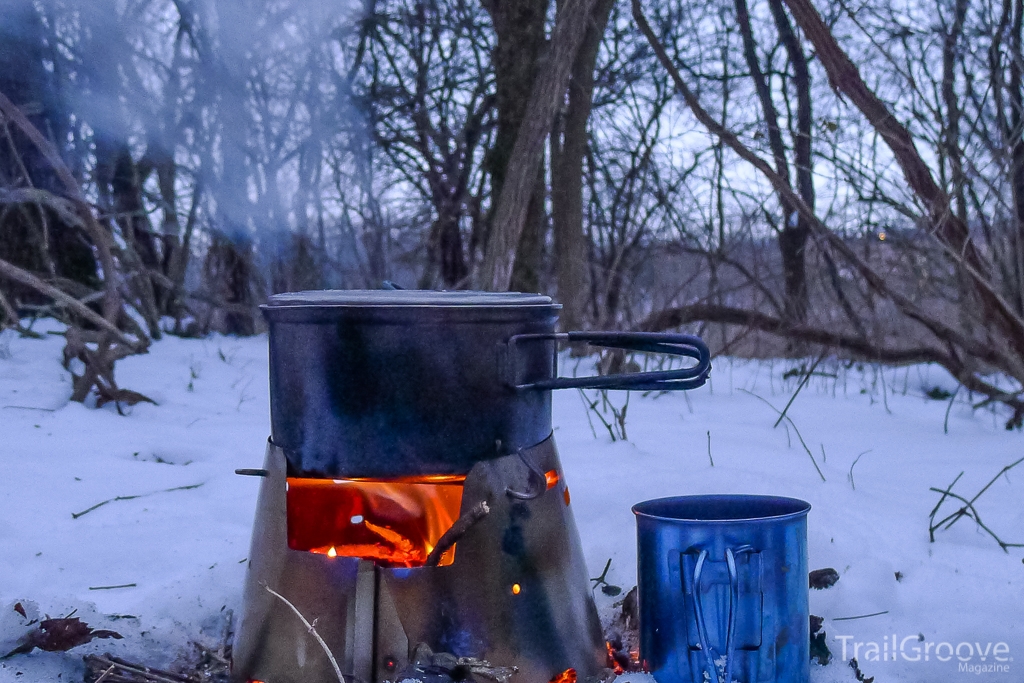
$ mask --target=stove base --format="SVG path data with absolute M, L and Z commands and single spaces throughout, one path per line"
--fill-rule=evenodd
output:
M 491 511 L 457 540 L 454 564 L 441 567 L 381 568 L 368 561 L 290 550 L 287 545 L 285 453 L 271 442 L 268 447 L 251 548 L 243 611 L 234 648 L 233 679 L 240 682 L 256 680 L 268 683 L 330 683 L 338 679 L 323 648 L 287 604 L 266 590 L 266 586 L 281 594 L 310 622 L 333 654 L 347 680 L 357 683 L 395 683 L 412 677 L 431 683 L 470 674 L 480 680 L 494 679 L 502 683 L 546 683 L 572 667 L 580 680 L 607 678 L 606 653 L 569 498 L 552 437 L 520 453 L 476 463 L 465 479 L 461 509 L 462 515 L 484 500 Z

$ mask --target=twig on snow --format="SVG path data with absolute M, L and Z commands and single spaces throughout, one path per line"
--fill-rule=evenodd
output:
M 740 387 L 739 391 L 746 393 L 756 398 L 764 403 L 781 416 L 784 417 L 787 423 L 792 426 L 801 444 L 808 455 L 818 474 L 824 483 L 826 479 L 815 459 L 813 454 L 804 440 L 799 430 L 791 418 L 780 411 L 772 404 L 768 401 L 755 393 Z
M 930 542 L 934 542 L 934 532 L 938 529 L 948 530 L 963 517 L 968 517 L 974 520 L 978 526 L 990 535 L 1007 554 L 1009 548 L 1024 547 L 1022 543 L 1009 543 L 1004 541 L 999 537 L 986 525 L 982 521 L 974 504 L 999 478 L 1024 461 L 1024 456 L 1001 469 L 990 481 L 969 500 L 964 497 L 952 492 L 952 489 L 965 472 L 960 473 L 946 489 L 939 489 L 931 486 L 929 490 L 942 494 L 940 499 L 929 515 L 929 528 Z M 953 498 L 963 503 L 959 509 L 936 522 L 935 518 L 942 504 L 948 498 Z
M 868 614 L 846 617 L 833 618 L 832 621 L 840 621 L 855 620 L 888 614 L 890 610 L 885 610 L 879 612 Z
M 101 507 L 111 502 L 132 500 L 153 495 L 160 493 L 195 489 L 200 487 L 206 482 L 199 483 L 190 485 L 175 487 L 145 494 L 140 494 L 128 496 L 118 496 L 114 498 L 108 499 L 94 505 L 78 513 L 72 513 L 73 519 L 77 519 L 84 515 Z
M 777 427 L 787 415 L 789 409 L 801 391 L 810 379 L 814 371 L 824 358 L 825 354 L 821 354 L 807 371 L 791 397 L 781 412 L 776 422 L 774 423 L 773 428 Z
M 854 467 L 862 456 L 873 451 L 873 449 L 869 449 L 864 451 L 857 455 L 855 459 L 851 465 L 848 476 L 848 480 L 850 481 L 852 489 L 855 491 L 856 489 L 854 480 L 853 471 Z

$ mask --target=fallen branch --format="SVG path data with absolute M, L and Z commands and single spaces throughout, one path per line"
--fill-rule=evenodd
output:
M 85 681 L 95 683 L 150 683 L 199 683 L 198 678 L 129 662 L 108 653 L 102 656 L 94 655 L 88 655 L 84 657 L 86 668 Z M 90 674 L 94 676 L 100 674 L 97 678 L 91 679 Z
M 637 330 L 655 332 L 673 329 L 689 323 L 698 321 L 738 325 L 777 335 L 789 339 L 848 351 L 867 360 L 896 364 L 933 362 L 941 364 L 947 359 L 938 349 L 927 347 L 914 347 L 899 349 L 880 347 L 862 338 L 829 330 L 796 324 L 791 324 L 779 318 L 756 311 L 712 304 L 695 304 L 664 309 L 651 315 L 637 326 Z
M 1005 553 L 1009 548 L 1024 547 L 1024 543 L 1009 543 L 1004 541 L 982 521 L 974 504 L 999 478 L 1024 461 L 1023 457 L 1001 469 L 988 483 L 969 500 L 962 496 L 951 491 L 965 472 L 961 472 L 946 489 L 939 489 L 931 486 L 929 490 L 941 494 L 940 499 L 929 515 L 929 530 L 930 542 L 935 542 L 935 531 L 940 529 L 947 530 L 963 517 L 967 517 L 973 519 L 977 525 L 991 536 Z M 964 503 L 959 509 L 936 522 L 935 518 L 943 503 L 948 498 L 952 498 Z
M 841 621 L 856 620 L 888 614 L 890 610 L 885 610 L 879 612 L 854 616 L 833 618 L 832 621 Z
M 203 486 L 205 482 L 190 485 L 175 487 L 149 493 L 126 496 L 119 496 L 105 500 L 77 513 L 72 513 L 73 519 L 77 519 L 92 511 L 93 511 L 111 502 L 132 500 L 158 494 L 161 493 L 195 489 Z
M 112 664 L 111 666 L 107 668 L 105 672 L 97 679 L 96 679 L 95 683 L 104 683 L 116 669 L 116 665 Z
M 114 324 L 121 310 L 121 299 L 117 289 L 117 280 L 114 274 L 118 272 L 113 255 L 112 238 L 97 221 L 78 183 L 54 146 L 4 94 L 0 92 L 0 114 L 18 127 L 48 161 L 63 184 L 77 210 L 85 231 L 93 241 L 104 276 L 105 293 L 103 309 L 103 316 L 109 323 Z
M 653 314 L 637 326 L 638 330 L 656 332 L 675 328 L 696 321 L 738 325 L 774 334 L 780 337 L 847 351 L 855 357 L 889 364 L 935 363 L 943 367 L 967 390 L 985 395 L 992 401 L 999 401 L 1014 411 L 1006 424 L 1007 429 L 1021 426 L 1024 421 L 1024 404 L 1018 392 L 1006 391 L 980 378 L 962 357 L 962 353 L 946 353 L 931 347 L 914 347 L 899 349 L 877 346 L 862 338 L 804 325 L 791 325 L 780 319 L 757 311 L 710 304 L 694 304 L 665 309 Z M 981 363 L 1001 367 L 1001 356 L 992 349 L 965 348 L 961 345 L 958 350 L 970 353 Z M 957 340 L 950 340 L 950 346 Z
M 122 343 L 133 349 L 144 348 L 145 344 L 128 337 L 111 322 L 105 318 L 99 315 L 75 298 L 50 285 L 31 273 L 5 260 L 0 259 L 0 274 L 29 287 L 67 307 L 94 325 L 111 333 Z

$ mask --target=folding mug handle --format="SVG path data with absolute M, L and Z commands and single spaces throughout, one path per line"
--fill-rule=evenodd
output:
M 708 549 L 701 550 L 695 566 L 690 591 L 693 596 L 694 612 L 700 646 L 705 658 L 705 670 L 713 683 L 731 683 L 735 649 L 735 634 L 739 601 L 739 586 L 736 562 L 736 555 L 754 550 L 749 545 L 736 548 L 726 548 L 725 554 L 729 577 L 729 594 L 725 656 L 725 664 L 721 673 L 709 642 L 700 588 L 704 565 L 708 558 Z

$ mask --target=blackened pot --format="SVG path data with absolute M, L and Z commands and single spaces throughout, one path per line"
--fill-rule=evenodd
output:
M 637 333 L 554 333 L 560 306 L 546 296 L 536 294 L 397 290 L 334 290 L 274 295 L 262 309 L 270 328 L 270 378 L 272 441 L 285 451 L 291 476 L 389 478 L 420 474 L 466 474 L 477 461 L 501 456 L 539 443 L 551 434 L 551 389 L 575 387 L 638 389 L 686 389 L 703 384 L 710 368 L 707 351 L 701 340 L 684 335 Z M 561 338 L 626 349 L 685 355 L 699 360 L 696 366 L 681 369 L 596 378 L 556 378 L 556 342 Z

